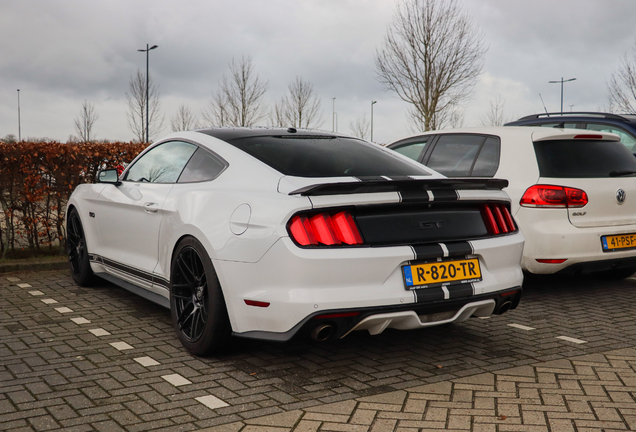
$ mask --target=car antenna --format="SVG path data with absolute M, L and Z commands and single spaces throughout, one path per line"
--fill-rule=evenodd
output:
M 545 111 L 548 117 L 549 117 L 549 114 L 547 109 L 542 98 L 541 94 L 539 93 L 540 98 Z

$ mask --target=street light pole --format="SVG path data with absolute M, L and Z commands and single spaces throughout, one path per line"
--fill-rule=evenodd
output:
M 570 82 L 576 80 L 576 78 L 572 78 L 567 80 L 564 80 L 562 77 L 560 81 L 549 81 L 549 83 L 560 83 L 561 85 L 561 109 L 560 111 L 562 115 L 563 113 L 563 83 L 566 82 Z
M 373 142 L 373 105 L 377 103 L 377 101 L 372 101 L 371 104 L 371 126 L 370 137 L 370 141 Z
M 19 131 L 18 142 L 21 142 L 21 128 L 20 109 L 20 89 L 17 89 L 18 101 L 18 121 Z
M 146 49 L 138 49 L 139 52 L 146 52 L 147 56 L 146 80 L 146 143 L 150 142 L 149 141 L 149 51 L 159 47 L 156 45 L 151 46 L 150 48 L 148 43 Z
M 337 98 L 333 97 L 332 100 L 333 100 L 332 117 L 332 132 L 335 132 L 335 99 Z

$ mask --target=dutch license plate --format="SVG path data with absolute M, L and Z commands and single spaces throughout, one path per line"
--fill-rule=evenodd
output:
M 412 289 L 427 288 L 455 283 L 468 283 L 482 280 L 481 271 L 478 258 L 468 259 L 414 264 L 403 266 L 403 273 L 406 289 Z
M 601 239 L 603 250 L 605 252 L 609 252 L 617 250 L 633 249 L 636 248 L 636 234 L 621 234 L 623 235 L 602 236 Z

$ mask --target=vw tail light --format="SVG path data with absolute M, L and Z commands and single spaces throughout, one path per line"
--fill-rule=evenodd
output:
M 546 208 L 579 208 L 585 206 L 588 202 L 588 197 L 585 191 L 574 188 L 551 185 L 534 185 L 526 190 L 520 201 L 520 205 L 525 207 Z

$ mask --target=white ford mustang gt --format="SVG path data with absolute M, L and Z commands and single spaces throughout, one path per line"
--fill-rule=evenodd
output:
M 310 336 L 315 339 L 342 338 L 356 329 L 378 334 L 387 328 L 412 329 L 465 320 L 471 316 L 486 316 L 516 307 L 521 295 L 522 274 L 520 264 L 524 239 L 510 213 L 510 200 L 502 189 L 508 182 L 494 179 L 448 179 L 397 153 L 358 139 L 328 133 L 291 129 L 231 129 L 209 129 L 172 134 L 150 146 L 132 162 L 119 177 L 115 169 L 99 171 L 97 183 L 77 186 L 67 205 L 68 252 L 72 277 L 78 285 L 89 285 L 96 275 L 171 309 L 173 323 L 181 343 L 193 354 L 205 355 L 224 350 L 231 336 L 281 341 L 297 336 Z

